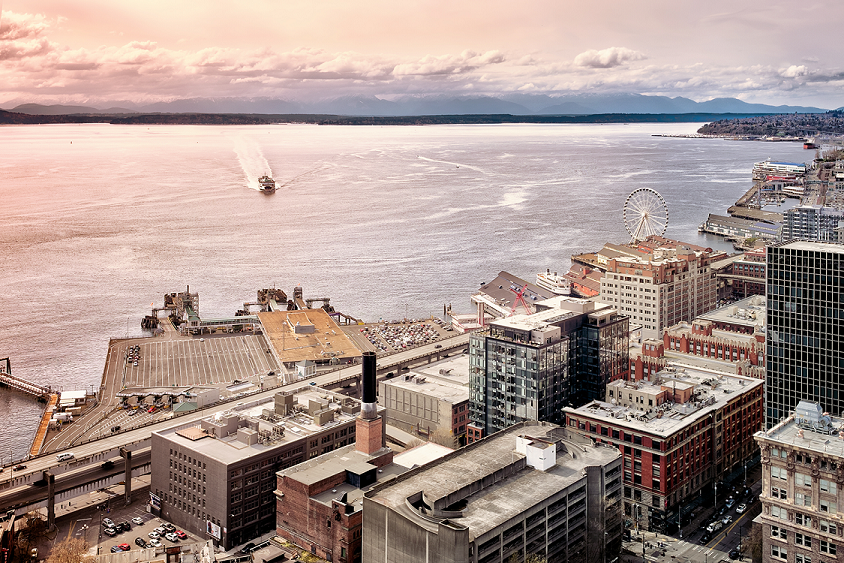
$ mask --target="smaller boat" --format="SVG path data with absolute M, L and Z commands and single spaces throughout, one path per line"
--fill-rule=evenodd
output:
M 258 181 L 260 186 L 260 191 L 266 194 L 270 194 L 274 193 L 276 189 L 276 185 L 274 180 L 267 175 L 263 175 L 265 176 L 260 177 Z
M 557 295 L 562 295 L 567 296 L 571 295 L 571 288 L 569 280 L 563 276 L 559 276 L 557 272 L 551 273 L 550 269 L 546 269 L 546 273 L 538 273 L 536 279 L 536 285 L 541 288 L 548 290 Z

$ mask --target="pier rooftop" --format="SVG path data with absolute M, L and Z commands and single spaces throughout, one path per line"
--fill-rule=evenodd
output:
M 322 309 L 306 309 L 295 311 L 279 311 L 258 313 L 258 317 L 269 341 L 279 358 L 287 365 L 306 360 L 322 362 L 335 358 L 342 363 L 361 358 L 361 352 L 335 321 Z

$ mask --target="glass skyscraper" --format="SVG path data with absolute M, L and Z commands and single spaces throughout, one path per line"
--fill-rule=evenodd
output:
M 844 360 L 844 300 L 842 282 L 844 275 L 844 245 L 819 242 L 793 241 L 769 247 L 767 251 L 767 320 L 766 407 L 765 426 L 770 428 L 789 415 L 801 399 L 820 403 L 824 410 L 835 416 L 841 416 L 844 411 L 844 393 L 841 376 Z

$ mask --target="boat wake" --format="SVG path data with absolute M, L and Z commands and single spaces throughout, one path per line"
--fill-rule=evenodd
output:
M 260 192 L 258 178 L 266 174 L 272 177 L 272 170 L 260 147 L 255 140 L 244 137 L 237 137 L 235 141 L 234 151 L 242 168 L 247 187 Z

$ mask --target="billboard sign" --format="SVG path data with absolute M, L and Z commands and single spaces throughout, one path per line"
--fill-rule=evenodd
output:
M 206 530 L 208 535 L 218 540 L 221 540 L 221 527 L 209 520 L 206 523 Z

